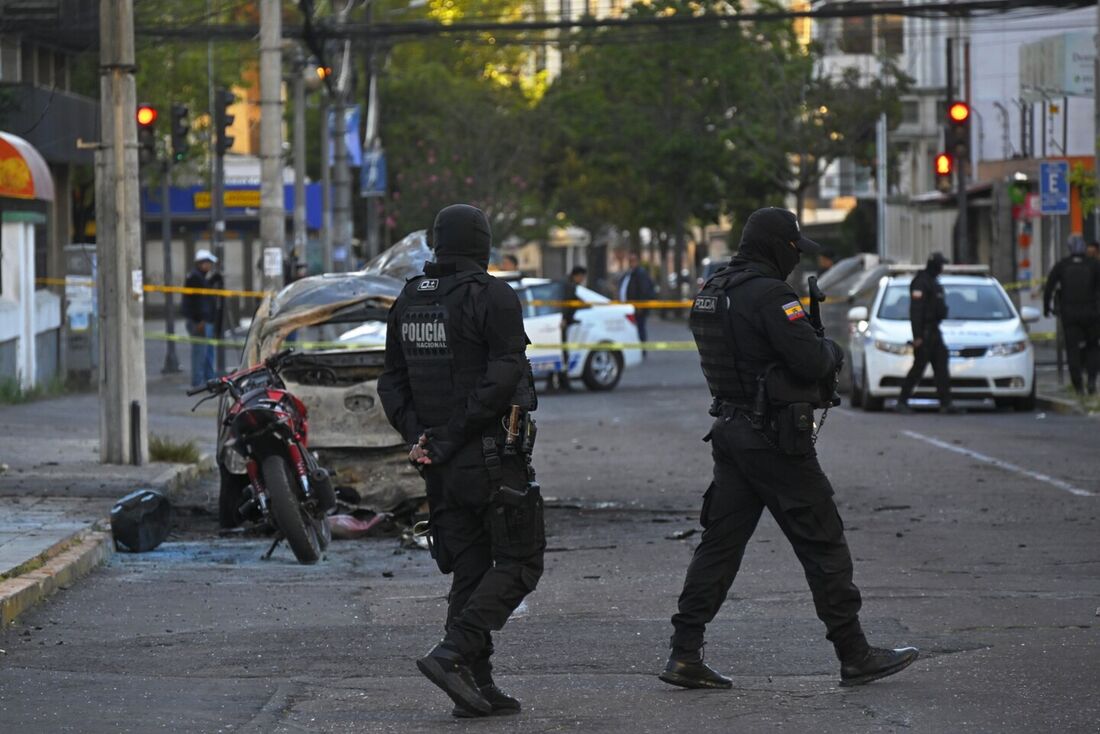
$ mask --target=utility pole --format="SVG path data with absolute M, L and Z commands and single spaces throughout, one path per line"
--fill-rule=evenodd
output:
M 96 202 L 100 344 L 99 394 L 100 402 L 100 461 L 111 464 L 145 464 L 148 453 L 146 429 L 147 413 L 139 206 L 138 150 L 137 137 L 133 9 L 132 0 L 100 0 L 100 57 L 102 145 L 96 156 Z
M 346 110 L 351 82 L 351 40 L 344 40 L 338 65 L 333 104 L 334 114 L 334 124 L 332 132 L 334 155 L 332 181 L 332 195 L 334 246 L 341 254 L 339 271 L 350 270 L 352 230 L 351 207 L 351 184 L 346 137 L 347 130 Z M 346 0 L 337 14 L 336 24 L 338 31 L 344 28 L 353 5 L 352 0 Z
M 334 272 L 333 244 L 332 179 L 332 172 L 330 163 L 331 133 L 328 120 L 330 108 L 326 96 L 322 94 L 322 100 L 320 113 L 321 123 L 321 161 L 322 183 L 322 238 L 323 272 L 328 273 Z
M 880 116 L 876 128 L 876 170 L 877 192 L 876 203 L 878 224 L 877 231 L 877 253 L 880 258 L 885 258 L 887 245 L 886 201 L 888 180 L 887 163 L 887 116 L 884 111 Z
M 957 220 L 958 236 L 958 261 L 970 265 L 977 259 L 972 251 L 969 235 L 967 183 L 971 157 L 968 139 L 965 156 L 958 156 L 957 165 L 957 196 L 958 216 Z M 965 101 L 969 109 L 970 98 L 969 81 L 969 39 L 963 40 L 960 35 L 959 61 L 960 67 L 958 82 L 959 98 Z
M 294 110 L 293 136 L 294 183 L 293 235 L 294 260 L 296 264 L 306 262 L 306 213 L 305 190 L 305 60 L 302 50 L 299 46 L 295 53 L 291 82 Z
M 283 260 L 285 248 L 285 227 L 284 188 L 282 174 L 282 104 L 280 95 L 282 78 L 281 25 L 281 0 L 260 0 L 260 91 L 261 95 L 260 146 L 261 174 L 260 236 L 264 252 L 263 284 L 264 290 L 271 291 L 281 287 L 283 278 Z
M 172 220 L 170 196 L 171 175 L 173 162 L 173 153 L 169 152 L 164 162 L 161 192 L 161 237 L 163 249 L 163 275 L 165 285 L 172 286 L 174 279 L 172 261 Z M 168 338 L 162 374 L 174 374 L 181 372 L 174 342 L 175 324 L 174 293 L 165 292 L 165 321 Z

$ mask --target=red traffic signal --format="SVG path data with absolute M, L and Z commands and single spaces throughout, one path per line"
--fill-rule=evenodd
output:
M 966 102 L 960 101 L 955 101 L 948 107 L 947 115 L 950 122 L 957 125 L 961 125 L 966 124 L 969 120 L 971 112 L 970 107 Z
M 935 171 L 938 176 L 948 176 L 953 172 L 954 166 L 952 157 L 946 153 L 939 153 L 935 159 Z
M 136 118 L 138 125 L 145 128 L 153 126 L 157 120 L 158 114 L 156 108 L 147 104 L 142 104 L 137 107 Z

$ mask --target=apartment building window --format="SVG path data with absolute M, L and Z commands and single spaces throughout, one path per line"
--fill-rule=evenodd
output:
M 18 39 L 14 37 L 0 37 L 0 81 L 9 82 L 19 82 L 19 46 Z
M 904 17 L 899 15 L 884 15 L 877 18 L 878 31 L 877 36 L 880 44 L 879 53 L 891 56 L 896 56 L 904 53 Z
M 840 50 L 847 54 L 873 54 L 873 19 L 869 17 L 847 17 L 842 19 L 842 25 L 839 43 Z
M 902 100 L 902 124 L 917 125 L 920 123 L 920 104 L 918 100 Z
M 847 17 L 840 19 L 837 45 L 840 52 L 847 54 L 897 56 L 905 51 L 904 34 L 904 17 L 899 15 L 882 15 L 871 17 Z M 845 6 L 850 7 L 852 3 L 835 4 L 833 7 Z M 899 3 L 885 7 L 902 7 Z

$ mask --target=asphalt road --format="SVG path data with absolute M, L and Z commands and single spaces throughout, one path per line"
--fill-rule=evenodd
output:
M 670 688 L 655 679 L 667 653 L 670 616 L 697 534 L 671 539 L 697 527 L 698 502 L 709 480 L 705 389 L 692 353 L 657 353 L 610 394 L 549 394 L 542 397 L 537 469 L 550 505 L 547 571 L 538 590 L 498 637 L 497 680 L 525 703 L 519 718 L 459 722 L 451 719 L 449 701 L 417 673 L 412 662 L 439 637 L 447 583 L 423 551 L 402 551 L 393 538 L 336 542 L 326 561 L 312 568 L 295 565 L 286 550 L 261 563 L 262 538 L 219 537 L 208 514 L 192 514 L 176 537 L 153 554 L 122 556 L 0 633 L 0 732 L 425 732 L 438 730 L 635 732 L 728 731 L 1094 732 L 1100 719 L 1100 616 L 1100 484 L 1096 420 L 1075 417 L 984 411 L 963 416 L 866 414 L 844 409 L 831 410 L 818 449 L 836 489 L 864 598 L 863 622 L 875 644 L 920 646 L 922 659 L 898 676 L 857 689 L 838 688 L 838 669 L 793 554 L 768 517 L 757 530 L 730 598 L 708 632 L 707 661 L 735 678 L 732 692 L 692 692 Z M 683 338 L 683 325 L 656 323 L 657 338 Z

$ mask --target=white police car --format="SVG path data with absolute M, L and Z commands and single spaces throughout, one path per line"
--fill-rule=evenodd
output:
M 951 392 L 955 399 L 992 399 L 999 406 L 1031 411 L 1035 404 L 1035 354 L 1023 323 L 1037 321 L 1040 312 L 1027 306 L 1018 312 L 998 281 L 987 273 L 984 266 L 947 266 L 939 279 L 945 291 L 949 317 L 940 326 L 950 357 Z M 882 278 L 870 308 L 860 305 L 848 311 L 852 381 L 852 405 L 870 411 L 882 410 L 886 398 L 896 398 L 913 361 L 912 332 L 909 317 L 909 284 L 920 266 L 895 266 Z M 937 395 L 930 365 L 914 390 L 914 398 L 928 398 Z
M 618 384 L 624 368 L 638 366 L 642 361 L 642 351 L 636 348 L 618 348 L 617 344 L 638 344 L 640 340 L 636 324 L 635 308 L 631 305 L 610 303 L 608 298 L 584 286 L 576 287 L 577 299 L 594 306 L 575 310 L 573 323 L 568 328 L 566 346 L 562 346 L 562 324 L 564 307 L 556 304 L 564 299 L 564 286 L 562 282 L 538 278 L 508 279 L 523 304 L 525 330 L 533 345 L 527 352 L 536 378 L 565 371 L 570 378 L 580 378 L 590 390 L 599 391 L 611 390 Z M 585 345 L 571 350 L 569 344 Z

